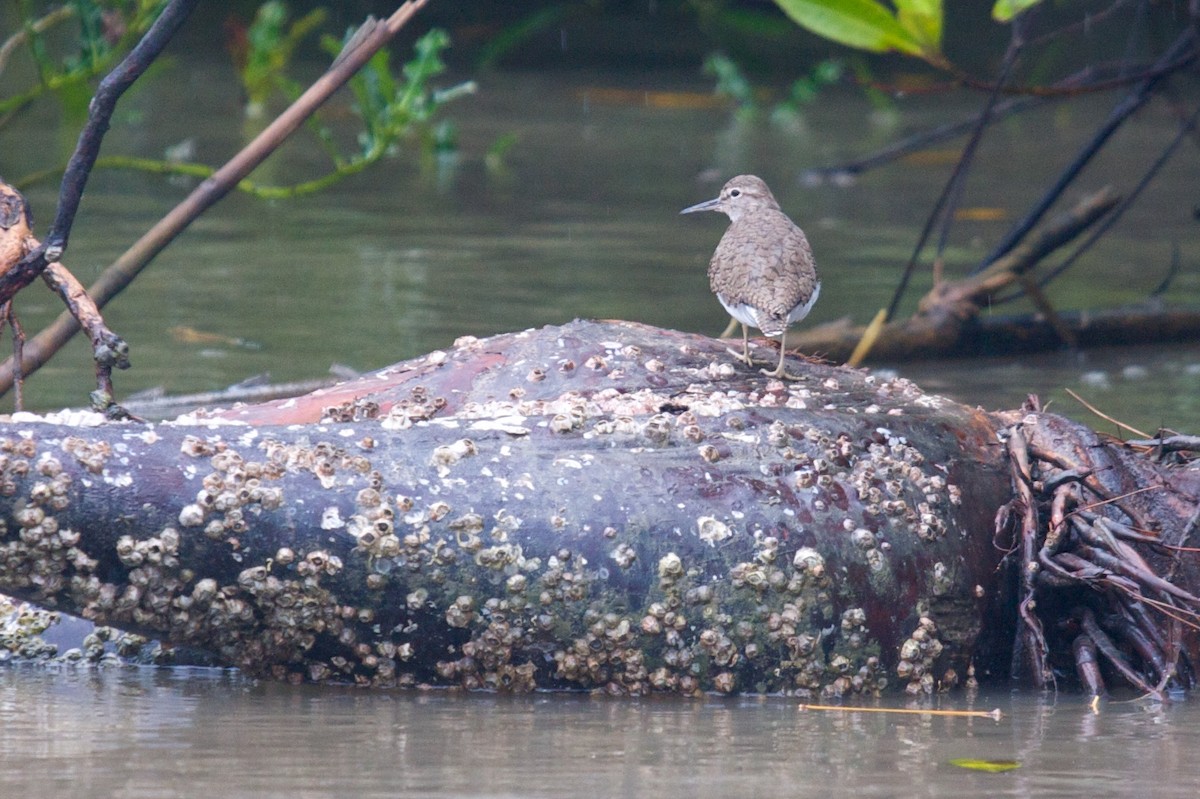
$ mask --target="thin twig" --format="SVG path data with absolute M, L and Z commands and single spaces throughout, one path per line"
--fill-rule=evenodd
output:
M 836 166 L 814 168 L 803 173 L 806 180 L 828 178 L 839 175 L 857 175 L 892 162 L 913 152 L 922 150 L 977 129 L 985 114 L 981 112 L 969 118 L 916 133 L 896 141 L 867 156 Z M 1046 102 L 1038 98 L 1017 98 L 998 103 L 992 108 L 989 125 L 1003 117 L 1020 113 L 1038 106 Z
M 30 33 L 37 34 L 43 33 L 54 25 L 74 15 L 77 9 L 73 6 L 67 5 L 50 11 L 42 17 L 33 21 L 25 28 L 14 33 L 0 45 L 0 73 L 3 73 L 14 50 L 28 41 Z
M 1116 425 L 1120 428 L 1136 434 L 1144 438 L 1149 438 L 1147 434 L 1131 426 L 1119 421 L 1104 413 L 1094 406 L 1085 400 L 1070 388 L 1065 388 L 1066 393 L 1094 414 L 1107 421 Z
M 1148 447 L 1158 449 L 1164 452 L 1185 451 L 1200 451 L 1200 436 L 1180 435 L 1174 435 L 1169 437 L 1159 438 L 1149 438 L 1142 440 L 1135 440 L 1131 439 L 1124 442 L 1125 446 L 1136 447 Z
M 1038 285 L 1043 288 L 1069 268 L 1101 238 L 1123 215 L 1133 204 L 1175 152 L 1179 145 L 1200 122 L 1200 107 L 1182 125 L 1180 131 L 1148 169 L 1133 190 L 1126 195 L 1106 218 L 1102 220 L 1063 262 L 1050 271 L 1038 281 Z M 1160 288 L 1153 293 L 1159 293 L 1164 289 Z
M 978 145 L 991 119 L 991 112 L 999 96 L 999 89 L 1007 79 L 1021 50 L 1020 25 L 1013 23 L 1013 40 L 1008 49 L 996 89 L 989 95 L 983 111 L 978 118 L 971 136 L 927 219 L 886 311 L 884 321 L 893 318 L 915 270 L 916 263 L 939 216 L 945 220 L 938 248 L 938 259 L 942 254 L 951 221 L 952 211 L 957 202 Z
M 1010 229 L 993 250 L 974 270 L 978 272 L 1011 250 L 1031 230 L 1122 124 L 1148 101 L 1160 82 L 1172 72 L 1158 69 L 1174 64 L 1176 70 L 1185 67 L 1196 59 L 1196 32 L 1188 27 L 1157 61 L 1155 74 L 1142 80 L 1135 89 L 1113 108 L 1108 117 L 1093 137 L 1081 150 L 1029 212 Z

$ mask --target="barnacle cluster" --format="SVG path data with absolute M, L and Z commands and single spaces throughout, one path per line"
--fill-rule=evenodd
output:
M 948 482 L 937 466 L 928 464 L 923 454 L 904 438 L 883 427 L 874 430 L 869 439 L 855 443 L 846 433 L 832 437 L 816 428 L 809 428 L 802 433 L 803 444 L 785 443 L 786 451 L 784 456 L 795 462 L 795 489 L 815 492 L 818 509 L 828 508 L 828 501 L 821 495 L 834 489 L 835 484 L 845 484 L 864 505 L 864 513 L 870 517 L 900 525 L 925 541 L 936 541 L 946 533 L 945 505 L 961 503 L 960 489 Z M 786 439 L 772 426 L 770 436 L 773 443 Z M 877 566 L 880 557 L 868 556 Z
M 101 474 L 112 454 L 110 445 L 103 441 L 89 441 L 79 437 L 71 436 L 64 439 L 62 443 L 62 449 L 74 458 L 89 472 L 93 474 Z M 32 440 L 26 440 L 21 443 L 26 446 L 32 444 Z
M 58 649 L 40 638 L 42 633 L 57 623 L 60 614 L 24 603 L 16 602 L 5 596 L 0 595 L 0 663 L 14 658 L 31 659 L 41 659 L 53 657 Z
M 382 428 L 390 430 L 401 430 L 409 428 L 415 423 L 431 419 L 447 405 L 445 397 L 430 395 L 426 387 L 418 385 L 412 388 L 408 397 L 395 402 L 387 412 L 380 417 Z M 339 421 L 358 421 L 357 416 Z M 379 410 L 376 406 L 374 416 L 368 418 L 379 416 Z
M 248 461 L 225 441 L 207 441 L 194 436 L 186 436 L 180 446 L 184 454 L 198 458 L 207 458 L 212 471 L 203 477 L 194 501 L 182 507 L 178 516 L 178 524 L 185 528 L 202 527 L 205 535 L 215 541 L 227 541 L 236 547 L 237 537 L 248 530 L 255 515 L 281 507 L 284 500 L 283 492 L 275 483 L 295 464 L 290 461 L 295 456 L 284 446 L 269 448 L 266 459 Z M 309 461 L 315 471 L 324 461 Z
M 938 629 L 936 623 L 928 617 L 921 617 L 917 626 L 906 640 L 900 646 L 896 675 L 905 685 L 905 689 L 909 694 L 930 693 L 935 689 L 935 665 L 944 648 L 938 637 Z M 951 670 L 948 681 L 944 675 L 943 680 L 950 688 L 957 679 Z
M 400 538 L 396 533 L 395 518 L 397 503 L 403 512 L 411 508 L 411 500 L 405 497 L 392 498 L 372 486 L 358 491 L 355 498 L 355 514 L 351 516 L 347 526 L 348 532 L 356 539 L 358 548 L 369 556 L 371 563 L 380 562 L 400 555 L 402 546 Z M 371 572 L 377 576 L 377 581 L 385 580 L 390 568 Z M 383 582 L 379 582 L 374 588 L 382 587 Z
M 378 418 L 380 414 L 380 408 L 378 403 L 368 399 L 356 398 L 334 406 L 323 408 L 321 422 L 345 423 L 372 420 Z
M 65 587 L 73 568 L 86 574 L 95 564 L 77 547 L 80 536 L 75 529 L 60 523 L 59 517 L 70 505 L 70 490 L 74 480 L 57 458 L 45 453 L 36 459 L 37 447 L 31 439 L 5 440 L 0 442 L 0 483 L 9 496 L 14 496 L 8 521 L 0 520 L 0 578 L 9 586 L 26 591 L 40 602 L 53 607 L 56 594 Z M 90 447 L 86 453 L 94 455 L 100 448 Z M 90 472 L 94 464 L 89 462 L 83 466 Z

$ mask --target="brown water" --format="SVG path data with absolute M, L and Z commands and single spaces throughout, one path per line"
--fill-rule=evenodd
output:
M 719 218 L 679 218 L 678 209 L 714 195 L 723 177 L 746 171 L 762 174 L 811 237 L 825 280 L 812 320 L 867 319 L 887 301 L 922 220 L 950 167 L 913 161 L 875 172 L 848 187 L 800 185 L 802 169 L 846 159 L 975 104 L 973 97 L 914 101 L 890 124 L 874 121 L 868 105 L 852 93 L 829 97 L 812 110 L 799 131 L 735 123 L 725 110 L 668 109 L 598 101 L 595 87 L 708 91 L 699 76 L 674 74 L 505 74 L 481 79 L 479 95 L 451 107 L 463 147 L 457 163 L 437 169 L 402 156 L 319 197 L 273 204 L 232 196 L 199 221 L 107 310 L 108 320 L 133 345 L 134 370 L 116 376 L 119 393 L 159 386 L 170 392 L 212 391 L 266 370 L 278 381 L 321 377 L 334 362 L 366 370 L 446 345 L 455 338 L 556 323 L 576 317 L 617 317 L 716 334 L 727 320 L 708 291 L 703 268 L 725 224 Z M 1194 701 L 1157 709 L 1137 702 L 1107 705 L 1096 716 L 1077 698 L 997 693 L 973 704 L 1006 713 L 1004 720 L 799 713 L 790 700 L 615 701 L 580 697 L 466 697 L 258 684 L 221 671 L 0 668 L 0 796 L 723 796 L 1195 796 L 1200 712 Z M 987 407 L 1012 407 L 1032 390 L 1053 401 L 1053 408 L 1088 419 L 1063 390 L 1075 387 L 1114 416 L 1144 428 L 1200 429 L 1200 345 L 895 366 L 932 390 Z M 1168 299 L 1199 304 L 1193 161 L 1184 161 L 1051 296 L 1064 309 L 1138 300 L 1159 282 L 1177 241 L 1184 267 Z M 226 67 L 186 62 L 123 103 L 106 151 L 156 155 L 185 138 L 194 138 L 199 158 L 216 164 L 240 146 L 238 97 Z M 1002 124 L 986 143 L 967 203 L 1017 215 L 1042 189 L 1112 101 L 1101 97 L 1074 108 L 1051 108 Z M 125 172 L 95 175 L 71 242 L 68 264 L 87 282 L 186 193 L 188 187 Z M 1087 190 L 1111 180 L 1124 188 L 1158 145 L 1174 132 L 1171 116 L 1153 105 L 1120 138 L 1126 147 L 1088 174 Z M 53 139 L 54 109 L 44 107 L 4 136 L 0 172 L 10 179 L 55 161 L 73 142 Z M 77 343 L 29 383 L 30 404 L 43 408 L 82 403 L 91 387 L 86 347 Z M 963 222 L 948 257 L 953 270 L 982 258 L 1007 222 Z M 307 176 L 320 160 L 314 147 L 298 146 L 254 177 L 264 181 Z M 18 300 L 27 331 L 57 313 L 56 299 L 34 286 Z M 500 175 L 486 170 L 482 153 L 508 131 L 519 137 Z M 1021 769 L 999 774 L 966 771 L 948 763 L 962 757 L 1020 761 Z M 53 214 L 53 189 L 42 185 L 28 192 L 43 223 Z M 194 344 L 171 333 L 180 326 L 232 339 Z M 959 694 L 941 702 L 960 709 L 970 704 Z
M 939 797 L 1194 797 L 1200 784 L 1194 756 L 1200 744 L 1200 707 L 1193 702 L 1159 708 L 1137 702 L 1105 704 L 1093 713 L 1079 697 L 1052 698 L 1003 692 L 935 701 L 935 708 L 1001 710 L 1002 719 L 801 711 L 794 700 L 777 699 L 619 700 L 564 695 L 515 697 L 377 692 L 253 683 L 228 672 L 191 669 L 82 668 L 0 670 L 0 789 L 4 796 L 101 796 L 115 799 L 193 797 L 687 797 L 691 799 L 782 796 Z M 959 759 L 1015 762 L 1019 768 L 998 774 L 970 770 L 950 762 Z M 896 699 L 881 706 L 905 707 Z

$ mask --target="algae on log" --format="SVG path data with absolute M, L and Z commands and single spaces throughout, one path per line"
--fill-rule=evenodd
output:
M 283 679 L 346 680 L 375 685 L 451 684 L 496 689 L 587 688 L 623 693 L 723 691 L 852 693 L 896 685 L 925 691 L 964 678 L 969 667 L 1004 670 L 1013 627 L 1003 609 L 1002 555 L 992 544 L 993 515 L 1011 493 L 1004 453 L 985 414 L 921 392 L 905 380 L 879 380 L 855 370 L 806 363 L 800 382 L 780 383 L 734 364 L 721 341 L 628 323 L 577 322 L 561 327 L 475 339 L 302 398 L 152 424 L 58 424 L 21 414 L 0 426 L 0 590 L 68 613 L 208 651 L 249 672 Z

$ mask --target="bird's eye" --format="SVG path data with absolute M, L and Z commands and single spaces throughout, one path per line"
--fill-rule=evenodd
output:
M 742 193 L 740 189 L 734 189 L 730 191 L 730 197 L 734 198 L 739 197 Z

